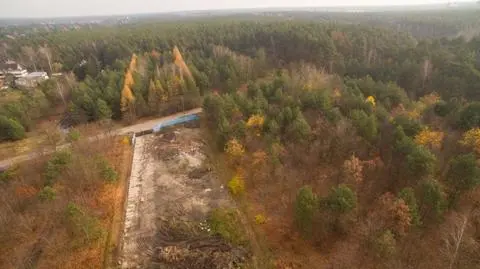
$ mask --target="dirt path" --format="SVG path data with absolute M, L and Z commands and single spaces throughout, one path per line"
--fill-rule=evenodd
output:
M 178 113 L 164 117 L 150 120 L 137 124 L 121 128 L 114 130 L 107 134 L 102 134 L 90 137 L 89 138 L 91 141 L 103 139 L 106 136 L 110 136 L 126 134 L 133 132 L 139 132 L 151 129 L 157 125 L 163 122 L 185 115 L 190 115 L 199 113 L 203 110 L 200 108 L 196 108 L 198 109 L 194 109 Z M 8 159 L 0 160 L 0 168 L 9 166 L 13 164 L 33 159 L 43 154 L 49 154 L 54 152 L 54 149 L 46 152 L 33 152 L 26 154 L 11 157 Z M 56 150 L 60 150 L 65 148 L 69 146 L 69 144 L 59 145 Z
M 220 185 L 209 167 L 203 149 L 199 129 L 182 128 L 158 135 L 150 135 L 137 138 L 134 155 L 127 203 L 121 263 L 121 268 L 234 268 L 233 265 L 242 259 L 246 252 L 227 243 L 222 239 L 212 235 L 206 221 L 208 214 L 214 208 L 229 207 L 233 205 L 226 190 Z

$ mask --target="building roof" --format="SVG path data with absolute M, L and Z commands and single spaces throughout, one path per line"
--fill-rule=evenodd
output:
M 45 72 L 31 72 L 33 73 L 30 73 L 26 76 L 32 77 L 45 76 L 48 74 Z

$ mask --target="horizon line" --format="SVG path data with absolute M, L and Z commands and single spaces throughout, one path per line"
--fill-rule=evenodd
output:
M 27 16 L 23 17 L 19 16 L 5 16 L 7 17 L 0 16 L 0 20 L 14 20 L 37 19 L 58 19 L 77 18 L 100 17 L 132 16 L 139 15 L 171 14 L 185 13 L 206 12 L 213 11 L 211 12 L 232 11 L 245 11 L 262 10 L 275 9 L 285 11 L 303 9 L 315 9 L 322 8 L 326 9 L 331 8 L 365 8 L 369 9 L 376 8 L 401 7 L 433 6 L 439 6 L 453 4 L 465 4 L 472 3 L 470 4 L 480 3 L 480 1 L 472 0 L 462 0 L 460 1 L 449 1 L 434 3 L 421 3 L 395 4 L 387 4 L 380 5 L 376 4 L 350 5 L 333 5 L 311 6 L 283 6 L 249 7 L 216 8 L 200 9 L 191 9 L 164 11 L 130 13 L 90 14 L 86 15 L 44 16 Z

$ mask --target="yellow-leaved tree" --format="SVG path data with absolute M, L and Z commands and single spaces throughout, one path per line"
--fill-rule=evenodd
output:
M 366 103 L 370 103 L 374 108 L 376 106 L 376 102 L 374 97 L 372 96 L 368 96 L 365 101 Z
M 124 79 L 124 86 L 121 93 L 120 108 L 123 114 L 124 118 L 128 121 L 133 121 L 135 115 L 134 106 L 135 102 L 135 98 L 131 89 L 134 84 L 134 79 L 132 73 L 136 67 L 137 59 L 137 55 L 133 54 L 130 62 L 129 67 L 126 71 Z
M 264 123 L 264 117 L 260 115 L 252 115 L 248 120 L 246 124 L 247 127 L 252 128 L 262 128 Z
M 464 133 L 462 140 L 461 139 L 460 144 L 471 148 L 478 154 L 480 154 L 480 128 L 474 128 Z
M 188 67 L 184 61 L 182 56 L 177 46 L 176 45 L 173 49 L 173 60 L 175 65 L 181 70 L 182 76 L 185 75 L 190 79 L 193 79 L 191 72 Z
M 132 74 L 130 70 L 126 70 L 128 71 L 125 74 L 124 85 L 126 85 L 130 87 L 134 84 L 134 80 Z
M 137 55 L 135 54 L 133 54 L 131 58 L 130 65 L 129 63 L 129 68 L 130 72 L 136 71 L 135 70 L 137 63 Z
M 263 116 L 261 115 L 253 115 L 247 120 L 246 127 L 252 130 L 253 130 L 254 135 L 259 136 L 260 136 L 265 120 Z
M 415 143 L 429 147 L 433 149 L 438 149 L 441 147 L 444 136 L 444 133 L 442 132 L 437 131 L 433 131 L 428 128 L 425 128 L 419 132 L 415 137 Z
M 131 108 L 133 105 L 135 99 L 133 95 L 132 91 L 129 85 L 125 84 L 122 91 L 121 98 L 121 111 L 124 112 L 128 112 Z
M 240 176 L 239 175 L 235 175 L 228 183 L 228 188 L 231 193 L 235 196 L 241 196 L 245 191 L 245 183 L 244 179 Z
M 225 151 L 229 157 L 232 161 L 237 161 L 242 157 L 244 156 L 245 150 L 243 146 L 237 139 L 234 138 L 230 140 L 227 143 L 225 147 Z

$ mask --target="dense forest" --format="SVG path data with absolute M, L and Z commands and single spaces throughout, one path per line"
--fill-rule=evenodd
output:
M 227 159 L 227 166 L 237 174 L 228 184 L 232 194 L 255 205 L 265 222 L 262 227 L 277 268 L 371 268 L 480 268 L 480 235 L 479 194 L 480 172 L 478 162 L 480 149 L 480 37 L 462 35 L 462 31 L 478 32 L 479 11 L 471 11 L 460 24 L 458 14 L 404 15 L 402 27 L 372 27 L 370 16 L 381 22 L 399 15 L 373 14 L 323 20 L 303 19 L 275 19 L 226 21 L 222 19 L 168 23 L 141 23 L 129 25 L 37 34 L 2 41 L 1 57 L 16 59 L 30 69 L 40 69 L 67 74 L 47 81 L 33 91 L 25 91 L 15 100 L 1 105 L 0 112 L 0 140 L 21 139 L 23 132 L 33 129 L 36 121 L 53 113 L 53 108 L 64 107 L 62 122 L 69 125 L 109 119 L 131 122 L 140 117 L 162 115 L 203 105 L 206 126 L 215 148 Z

